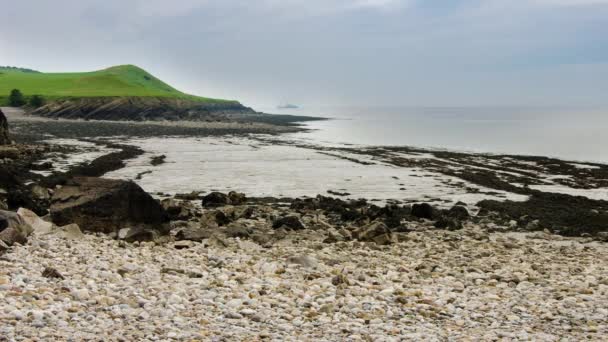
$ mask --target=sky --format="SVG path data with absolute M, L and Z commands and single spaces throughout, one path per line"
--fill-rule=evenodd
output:
M 608 0 L 220 0 L 18 0 L 0 0 L 0 65 L 22 66 L 47 72 L 88 71 L 121 64 L 136 64 L 183 91 L 203 96 L 236 99 L 249 106 L 271 106 L 287 102 L 310 106 L 393 106 L 578 105 L 608 105 Z

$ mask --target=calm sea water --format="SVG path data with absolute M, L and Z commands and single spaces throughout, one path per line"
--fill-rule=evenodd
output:
M 321 143 L 341 143 L 371 145 L 400 145 L 477 152 L 522 154 L 549 156 L 572 160 L 608 162 L 608 109 L 596 108 L 546 108 L 504 107 L 465 107 L 437 108 L 423 107 L 419 108 L 405 107 L 344 107 L 308 108 L 304 107 L 296 110 L 280 110 L 269 108 L 259 108 L 267 112 L 328 117 L 333 120 L 305 123 L 313 132 L 295 134 L 290 137 Z

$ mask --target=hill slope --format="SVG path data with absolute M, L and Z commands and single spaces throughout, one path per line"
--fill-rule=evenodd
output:
M 237 101 L 214 99 L 190 95 L 179 91 L 142 69 L 132 65 L 123 65 L 108 68 L 100 71 L 77 73 L 41 73 L 33 70 L 11 67 L 0 67 L 0 105 L 6 104 L 11 90 L 18 89 L 28 98 L 33 95 L 41 95 L 47 100 L 43 106 L 36 108 L 27 107 L 29 114 L 57 118 L 104 120 L 196 120 L 230 121 L 236 116 L 258 114 L 250 108 L 243 106 Z
M 158 97 L 182 99 L 204 103 L 237 102 L 232 101 L 199 97 L 183 93 L 170 86 L 139 67 L 132 65 L 121 65 L 98 71 L 77 73 L 42 73 L 26 69 L 0 67 L 0 99 L 6 99 L 12 89 L 19 89 L 27 97 L 35 94 L 43 96 L 48 99 L 107 97 Z

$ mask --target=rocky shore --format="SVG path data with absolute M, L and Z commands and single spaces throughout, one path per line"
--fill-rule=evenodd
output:
M 423 151 L 384 149 L 323 151 L 364 163 L 412 164 L 432 169 L 497 190 L 513 191 L 531 197 L 528 202 L 495 201 L 473 207 L 461 202 L 447 207 L 428 201 L 379 205 L 364 199 L 348 199 L 344 193 L 304 198 L 252 198 L 238 191 L 224 192 L 211 191 L 174 194 L 149 194 L 132 181 L 99 178 L 107 172 L 124 166 L 124 161 L 143 153 L 137 147 L 100 140 L 93 141 L 114 151 L 63 172 L 37 173 L 52 152 L 71 153 L 70 148 L 41 143 L 45 122 L 26 120 L 16 123 L 16 132 L 0 131 L 9 145 L 0 146 L 0 207 L 0 332 L 1 340 L 325 340 L 376 340 L 602 340 L 608 333 L 608 227 L 603 224 L 608 211 L 605 201 L 550 194 L 532 188 L 551 167 L 570 173 L 569 182 L 580 185 L 603 182 L 603 165 L 578 171 L 551 159 L 536 173 L 528 172 L 517 157 L 510 158 L 512 165 L 489 164 L 479 156 L 448 154 L 430 156 Z M 148 159 L 153 168 L 166 162 L 164 155 Z M 31 144 L 12 144 L 15 137 Z M 495 177 L 487 172 L 495 166 Z

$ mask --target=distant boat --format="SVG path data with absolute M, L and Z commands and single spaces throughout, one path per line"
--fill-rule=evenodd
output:
M 292 104 L 282 104 L 276 107 L 279 109 L 298 109 L 299 107 L 299 106 Z

